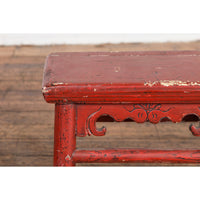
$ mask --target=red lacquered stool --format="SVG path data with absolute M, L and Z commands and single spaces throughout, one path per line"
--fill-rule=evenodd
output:
M 200 116 L 200 52 L 194 51 L 177 51 L 172 52 L 110 52 L 92 53 L 53 53 L 48 56 L 44 70 L 43 89 L 43 94 L 46 101 L 55 104 L 55 126 L 54 149 L 54 166 L 72 166 L 80 162 L 93 163 L 136 162 L 160 162 L 183 163 L 200 163 L 200 150 L 154 150 L 120 149 L 82 150 L 76 149 L 76 137 L 84 137 L 92 134 L 96 136 L 104 136 L 106 132 L 106 128 L 97 129 L 95 124 L 97 119 L 101 116 L 106 115 L 112 116 L 116 121 L 121 121 L 130 118 L 139 123 L 143 123 L 148 121 L 152 123 L 157 123 L 162 119 L 166 117 L 173 122 L 180 122 L 185 115 L 192 114 Z M 190 129 L 194 136 L 200 136 L 200 128 L 191 125 Z

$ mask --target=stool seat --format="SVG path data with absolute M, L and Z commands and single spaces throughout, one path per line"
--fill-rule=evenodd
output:
M 174 103 L 199 103 L 200 99 L 200 51 L 172 51 L 158 52 L 154 52 L 87 52 L 82 53 L 78 52 L 52 53 L 47 58 L 44 71 L 43 85 L 43 94 L 46 101 L 50 103 L 62 102 L 75 103 L 114 103 Z

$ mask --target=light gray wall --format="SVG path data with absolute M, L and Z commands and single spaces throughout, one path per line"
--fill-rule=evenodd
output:
M 0 34 L 0 45 L 13 45 L 30 44 L 37 45 L 60 44 L 89 44 L 112 43 L 120 43 L 125 42 L 123 43 L 140 42 L 170 42 L 189 41 L 200 40 L 200 34 Z

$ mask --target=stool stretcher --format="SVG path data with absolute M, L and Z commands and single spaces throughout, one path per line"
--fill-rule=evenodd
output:
M 111 149 L 109 150 L 75 150 L 73 154 L 72 153 L 73 161 L 76 163 L 125 163 L 129 162 L 144 163 L 168 162 L 173 163 L 200 163 L 200 150 L 148 150 L 126 149 Z

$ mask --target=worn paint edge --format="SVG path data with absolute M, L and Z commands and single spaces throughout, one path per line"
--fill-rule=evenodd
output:
M 145 86 L 150 86 L 148 87 L 157 86 L 163 86 L 167 87 L 172 86 L 200 86 L 200 82 L 199 81 L 195 82 L 186 81 L 174 80 L 162 80 L 158 81 L 153 81 L 155 82 L 149 81 L 144 83 Z

